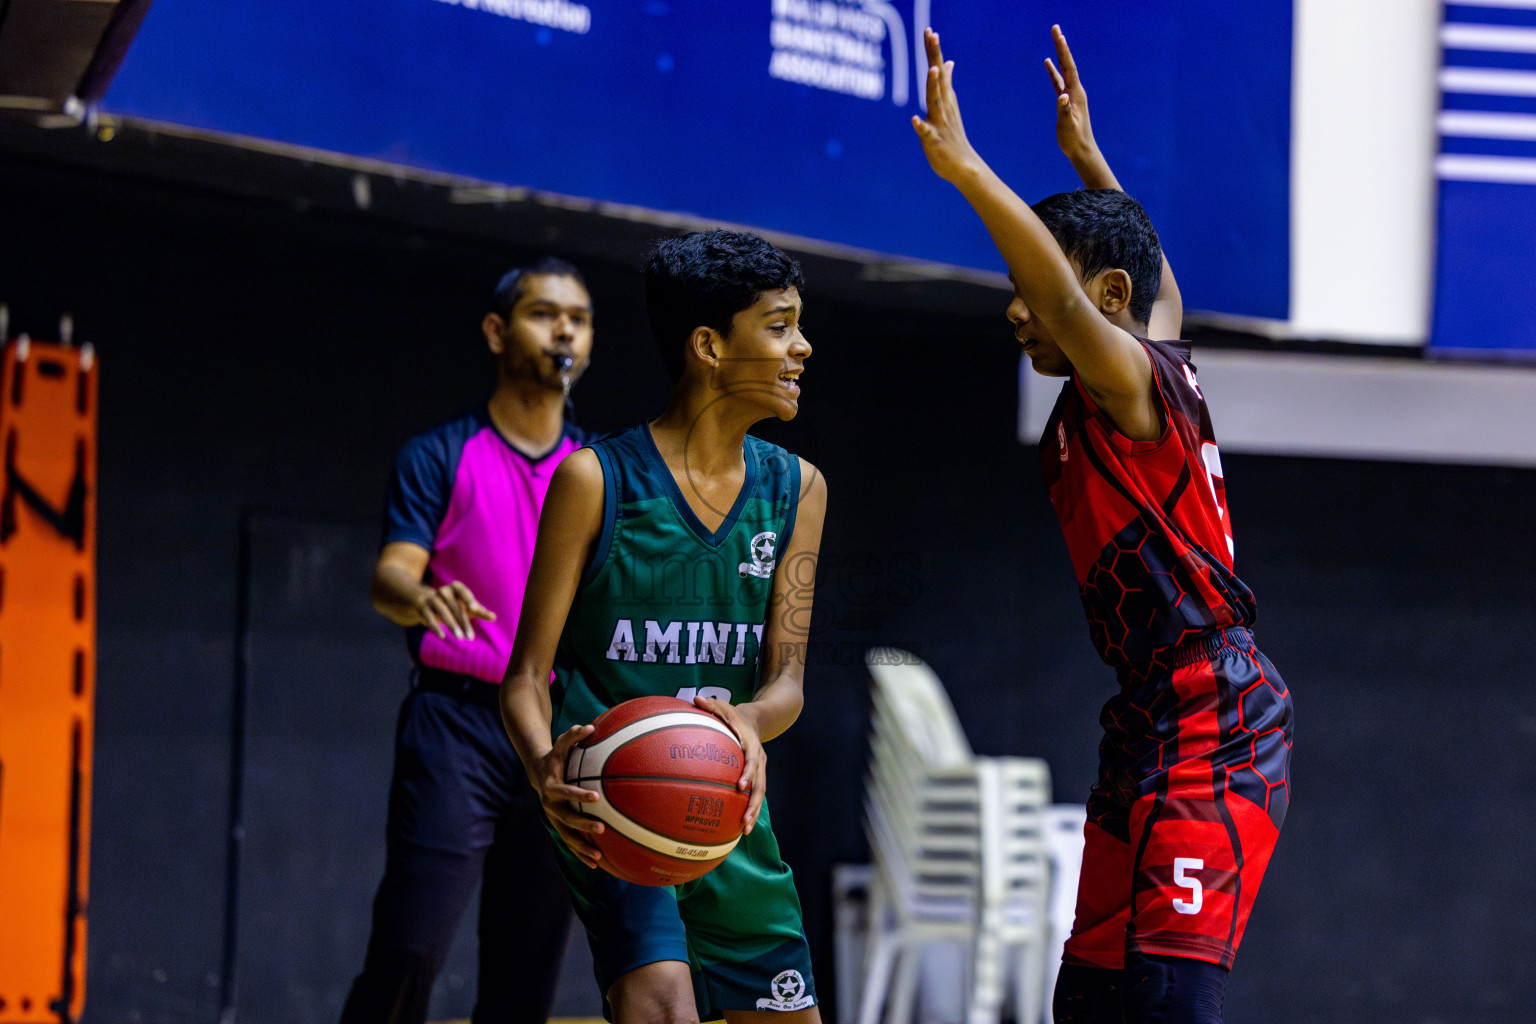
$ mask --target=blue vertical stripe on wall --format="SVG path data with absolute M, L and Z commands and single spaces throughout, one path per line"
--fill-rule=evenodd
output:
M 1430 348 L 1444 354 L 1536 356 L 1536 326 L 1529 312 L 1536 304 L 1536 156 L 1536 6 L 1528 2 L 1488 0 L 1477 4 L 1446 4 L 1441 32 L 1442 64 L 1439 73 L 1442 101 L 1436 124 L 1440 139 L 1436 170 L 1439 186 L 1435 294 Z

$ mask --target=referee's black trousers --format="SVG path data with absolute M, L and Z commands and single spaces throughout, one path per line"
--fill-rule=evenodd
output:
M 363 969 L 352 985 L 340 1024 L 424 1024 L 431 994 L 477 882 L 481 882 L 477 992 L 472 1024 L 546 1024 L 573 917 L 566 888 L 559 874 L 536 796 L 504 731 L 491 684 L 428 671 L 403 704 L 397 728 L 394 771 L 389 800 L 385 873 L 373 905 L 372 928 Z

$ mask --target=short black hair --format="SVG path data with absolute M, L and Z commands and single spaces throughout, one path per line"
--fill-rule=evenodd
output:
M 1130 313 L 1135 320 L 1146 325 L 1160 287 L 1163 259 L 1158 236 L 1142 206 L 1123 192 L 1112 189 L 1086 189 L 1049 196 L 1032 206 L 1067 256 L 1078 264 L 1084 284 L 1106 269 L 1122 269 L 1129 275 L 1132 286 Z
M 544 256 L 531 263 L 515 266 L 504 274 L 496 285 L 492 300 L 492 309 L 504 318 L 509 317 L 524 291 L 524 281 L 529 276 L 552 276 L 571 277 L 586 289 L 586 283 L 580 271 L 570 263 L 555 256 Z
M 701 325 L 729 335 L 734 314 L 752 306 L 763 292 L 802 286 L 802 269 L 796 260 L 757 235 L 718 229 L 658 240 L 649 251 L 645 272 L 647 310 L 653 336 L 674 384 L 683 376 L 685 341 Z

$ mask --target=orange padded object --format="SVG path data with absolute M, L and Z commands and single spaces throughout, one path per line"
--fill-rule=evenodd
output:
M 0 503 L 0 1023 L 76 1021 L 83 1007 L 95 651 L 96 366 L 92 349 L 18 340 L 6 345 L 0 363 L 0 454 L 5 460 Z

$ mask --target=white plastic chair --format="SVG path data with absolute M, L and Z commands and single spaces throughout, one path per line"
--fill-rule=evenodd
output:
M 875 648 L 868 653 L 866 660 L 874 685 L 872 696 L 875 707 L 875 725 L 890 724 L 902 738 L 910 739 L 916 745 L 925 766 L 933 767 L 965 764 L 974 756 L 957 716 L 937 676 L 930 667 L 915 656 L 892 648 Z
M 859 1024 L 874 1024 L 883 1003 L 885 1024 L 908 1024 L 912 1019 L 921 949 L 934 942 L 959 942 L 966 951 L 965 1015 L 969 1024 L 998 1022 L 1010 975 L 1015 979 L 1015 1007 L 1039 1007 L 1044 979 L 1049 871 L 1044 851 L 1041 810 L 1050 797 L 1049 771 L 1039 759 L 975 757 L 937 675 L 915 656 L 888 648 L 871 651 L 866 660 L 873 680 L 870 763 L 865 808 L 874 872 L 869 891 L 869 934 Z M 1029 1014 L 1015 1013 L 1021 1024 L 1034 1024 Z
M 1054 804 L 1044 808 L 1043 819 L 1044 844 L 1051 871 L 1048 920 L 1049 930 L 1045 961 L 1046 973 L 1043 995 L 1043 1020 L 1050 1021 L 1052 1016 L 1051 1004 L 1056 978 L 1059 972 L 1063 947 L 1074 921 L 1076 900 L 1084 850 L 1085 806 L 1076 804 Z
M 979 760 L 984 798 L 999 811 L 983 818 L 984 857 L 982 915 L 971 1021 L 997 1021 L 1010 973 L 1016 1021 L 1032 1024 L 1031 1015 L 1041 1004 L 1047 971 L 1046 956 L 1049 930 L 1048 899 L 1051 875 L 1045 847 L 1043 810 L 1052 795 L 1049 773 L 1044 760 L 1009 757 Z
M 963 768 L 946 770 L 950 777 L 937 786 L 934 779 L 914 786 L 886 778 L 888 768 L 872 763 L 865 808 L 874 872 L 868 892 L 866 967 L 860 1018 L 861 1024 L 873 1024 L 887 993 L 886 1024 L 904 1024 L 912 1018 L 920 953 L 925 945 L 942 940 L 973 944 L 979 918 L 978 901 L 981 875 L 980 796 L 976 776 Z

